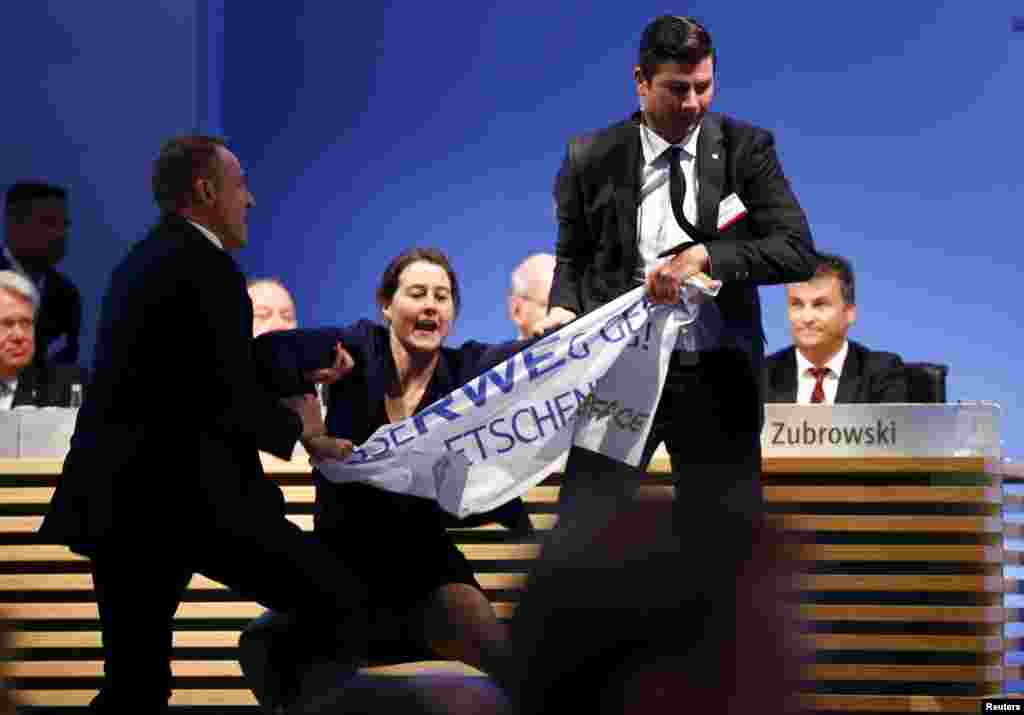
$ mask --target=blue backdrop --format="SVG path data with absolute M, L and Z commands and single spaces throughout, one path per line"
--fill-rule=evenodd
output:
M 440 246 L 452 255 L 463 282 L 466 303 L 452 339 L 502 340 L 514 334 L 504 307 L 510 269 L 528 253 L 553 249 L 555 238 L 551 184 L 569 136 L 622 118 L 637 106 L 631 79 L 639 31 L 650 18 L 667 10 L 697 15 L 711 28 L 719 51 L 717 109 L 775 130 L 783 162 L 810 219 L 818 247 L 850 256 L 858 272 L 860 316 L 852 337 L 911 359 L 948 362 L 951 400 L 988 399 L 1002 403 L 1007 452 L 1024 454 L 1024 387 L 1016 366 L 1020 229 L 1017 224 L 1022 149 L 1015 132 L 1023 111 L 1024 33 L 1011 33 L 1011 16 L 1024 13 L 1019 2 L 835 3 L 561 3 L 530 0 L 439 4 L 392 2 L 362 8 L 340 3 L 163 2 L 119 8 L 115 24 L 73 3 L 51 0 L 17 13 L 35 23 L 17 30 L 5 21 L 4 67 L 18 67 L 8 99 L 2 180 L 29 173 L 72 183 L 77 232 L 65 268 L 80 284 L 92 311 L 113 260 L 153 214 L 144 186 L 149 160 L 166 133 L 197 125 L 225 131 L 248 170 L 258 206 L 250 215 L 252 243 L 239 257 L 248 272 L 279 275 L 295 292 L 302 324 L 338 324 L 376 315 L 372 292 L 387 259 L 414 243 Z M 762 289 L 769 351 L 789 344 L 782 288 Z
M 90 363 L 100 296 L 109 272 L 131 242 L 139 238 L 157 215 L 149 187 L 150 163 L 164 137 L 206 123 L 208 96 L 220 96 L 219 82 L 207 82 L 208 65 L 202 58 L 205 42 L 208 12 L 194 0 L 150 0 L 144 3 L 80 3 L 64 0 L 5 3 L 0 21 L 0 65 L 3 75 L 0 144 L 0 192 L 17 179 L 41 179 L 68 186 L 72 221 L 67 256 L 60 268 L 79 286 L 83 296 L 83 362 Z

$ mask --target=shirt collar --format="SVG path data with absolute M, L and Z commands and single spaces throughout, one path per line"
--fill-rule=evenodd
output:
M 222 242 L 212 231 L 198 223 L 190 219 L 186 219 L 189 223 L 197 229 L 219 249 L 224 250 Z
M 18 273 L 31 279 L 31 277 L 24 267 L 16 258 L 10 250 L 6 242 L 3 246 L 3 254 L 10 264 L 13 270 Z
M 698 139 L 703 120 L 687 135 L 680 144 L 670 144 L 658 134 L 645 124 L 641 123 L 641 130 L 642 142 L 645 164 L 649 165 L 662 156 L 670 146 L 678 146 L 692 158 L 696 157 Z
M 824 366 L 831 370 L 831 374 L 840 377 L 845 360 L 847 356 L 849 343 L 845 339 L 840 349 Z M 816 367 L 796 348 L 797 368 L 797 373 L 799 377 L 805 375 L 810 368 Z

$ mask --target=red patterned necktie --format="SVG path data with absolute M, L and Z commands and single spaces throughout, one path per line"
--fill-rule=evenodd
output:
M 825 377 L 832 371 L 827 367 L 820 368 L 812 367 L 807 369 L 816 380 L 811 396 L 810 401 L 813 405 L 823 403 L 825 398 L 823 385 Z

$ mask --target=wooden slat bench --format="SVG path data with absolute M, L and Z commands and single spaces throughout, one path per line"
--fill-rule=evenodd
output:
M 809 710 L 820 712 L 976 712 L 978 698 L 999 693 L 1008 671 L 1003 662 L 1004 605 L 1002 496 L 1000 481 L 979 458 L 939 460 L 871 459 L 766 459 L 763 480 L 768 517 L 798 542 L 800 608 L 807 624 L 803 638 L 816 657 L 807 665 L 800 701 Z M 102 679 L 100 635 L 87 562 L 62 546 L 38 543 L 35 533 L 59 475 L 60 463 L 52 460 L 0 460 L 0 609 L 16 650 L 5 675 L 27 710 L 82 711 Z M 263 609 L 206 577 L 195 576 L 175 619 L 172 705 L 182 712 L 255 712 L 255 701 L 241 679 L 235 651 L 240 629 Z M 525 585 L 527 570 L 539 551 L 536 543 L 494 527 L 452 530 L 455 539 L 477 568 L 478 577 L 502 617 L 510 617 Z M 268 471 L 284 490 L 291 519 L 310 529 L 313 492 L 304 460 L 289 462 L 266 458 Z M 554 526 L 559 477 L 532 489 L 525 500 L 535 527 L 543 531 Z M 381 677 L 437 670 L 464 674 L 477 672 L 458 663 L 429 663 L 373 669 Z M 652 466 L 651 494 L 667 495 L 667 461 L 660 455 Z
M 59 477 L 59 460 L 0 460 L 0 611 L 14 652 L 3 673 L 12 689 L 24 709 L 83 711 L 102 679 L 101 637 L 96 605 L 86 559 L 59 545 L 40 543 L 35 535 Z M 256 713 L 256 701 L 244 684 L 236 657 L 239 631 L 264 608 L 241 598 L 214 580 L 196 574 L 175 617 L 172 706 L 183 711 Z M 539 551 L 536 542 L 507 539 L 501 526 L 491 525 L 473 529 L 453 529 L 453 536 L 470 559 L 481 567 L 477 577 L 492 599 L 500 617 L 509 618 L 526 581 L 526 568 Z M 291 521 L 306 529 L 312 528 L 313 490 L 304 458 L 286 462 L 265 456 L 266 470 L 283 488 Z M 526 499 L 536 529 L 548 529 L 557 521 L 553 511 L 558 495 L 558 484 L 536 487 Z M 382 677 L 434 672 L 479 675 L 478 671 L 459 663 L 432 662 L 378 667 L 369 670 Z
M 795 538 L 797 558 L 804 564 L 798 579 L 801 609 L 806 625 L 805 640 L 814 653 L 798 702 L 812 712 L 910 713 L 931 712 L 977 713 L 981 697 L 999 695 L 1007 672 L 1003 662 L 1005 610 L 1004 605 L 1002 490 L 1000 477 L 983 459 L 767 459 L 762 479 L 769 518 Z

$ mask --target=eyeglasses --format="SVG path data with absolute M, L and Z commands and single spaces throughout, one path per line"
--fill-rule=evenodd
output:
M 23 331 L 30 334 L 34 331 L 34 319 L 30 318 L 5 318 L 0 320 L 0 335 L 6 335 L 12 333 L 17 327 Z

